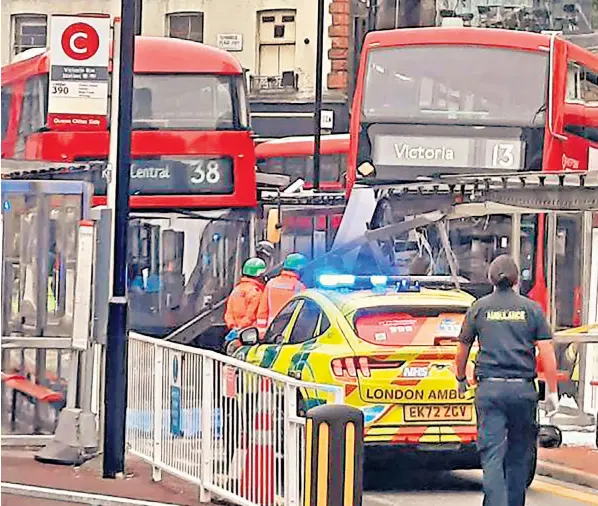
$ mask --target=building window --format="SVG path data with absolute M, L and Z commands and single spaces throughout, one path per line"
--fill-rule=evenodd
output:
M 251 76 L 251 88 L 252 92 L 274 89 L 297 89 L 297 77 L 295 65 L 296 39 L 296 19 L 294 10 L 280 10 L 278 11 L 267 11 L 258 13 L 258 40 L 259 48 L 258 75 Z
M 22 14 L 24 15 L 13 15 L 13 24 L 12 22 L 14 37 L 13 54 L 16 55 L 28 49 L 37 48 L 45 48 L 47 44 L 47 15 Z
M 174 13 L 168 15 L 168 34 L 170 37 L 177 38 L 199 42 L 203 42 L 204 36 L 204 14 L 201 12 L 187 12 L 185 13 Z

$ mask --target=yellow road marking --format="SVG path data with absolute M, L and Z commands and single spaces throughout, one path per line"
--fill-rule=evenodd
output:
M 535 481 L 530 488 L 534 491 L 554 494 L 562 497 L 579 501 L 588 504 L 598 506 L 598 495 L 589 493 L 574 489 L 542 481 Z

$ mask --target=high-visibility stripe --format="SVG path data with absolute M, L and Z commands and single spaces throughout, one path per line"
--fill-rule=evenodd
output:
M 355 467 L 355 445 L 356 441 L 355 434 L 355 422 L 350 422 L 346 424 L 345 433 L 345 439 L 346 443 L 345 454 L 344 477 L 344 506 L 354 506 L 354 498 L 355 494 L 354 489 Z
M 319 424 L 318 430 L 319 434 L 317 464 L 318 464 L 317 475 L 317 499 L 316 506 L 327 506 L 328 494 L 328 462 L 329 456 L 328 454 L 329 448 L 330 426 L 325 422 Z

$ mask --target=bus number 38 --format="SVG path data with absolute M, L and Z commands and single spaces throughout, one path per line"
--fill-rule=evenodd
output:
M 213 160 L 206 161 L 202 160 L 197 163 L 195 168 L 193 171 L 193 175 L 190 179 L 191 183 L 196 184 L 202 184 L 206 183 L 211 184 L 217 184 L 221 178 L 219 165 L 217 161 Z

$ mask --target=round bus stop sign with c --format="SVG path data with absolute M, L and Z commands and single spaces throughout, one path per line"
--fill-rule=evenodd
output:
M 48 127 L 53 130 L 103 130 L 107 128 L 109 60 L 110 17 L 65 16 L 57 15 L 52 17 L 50 31 L 50 71 L 48 117 Z

